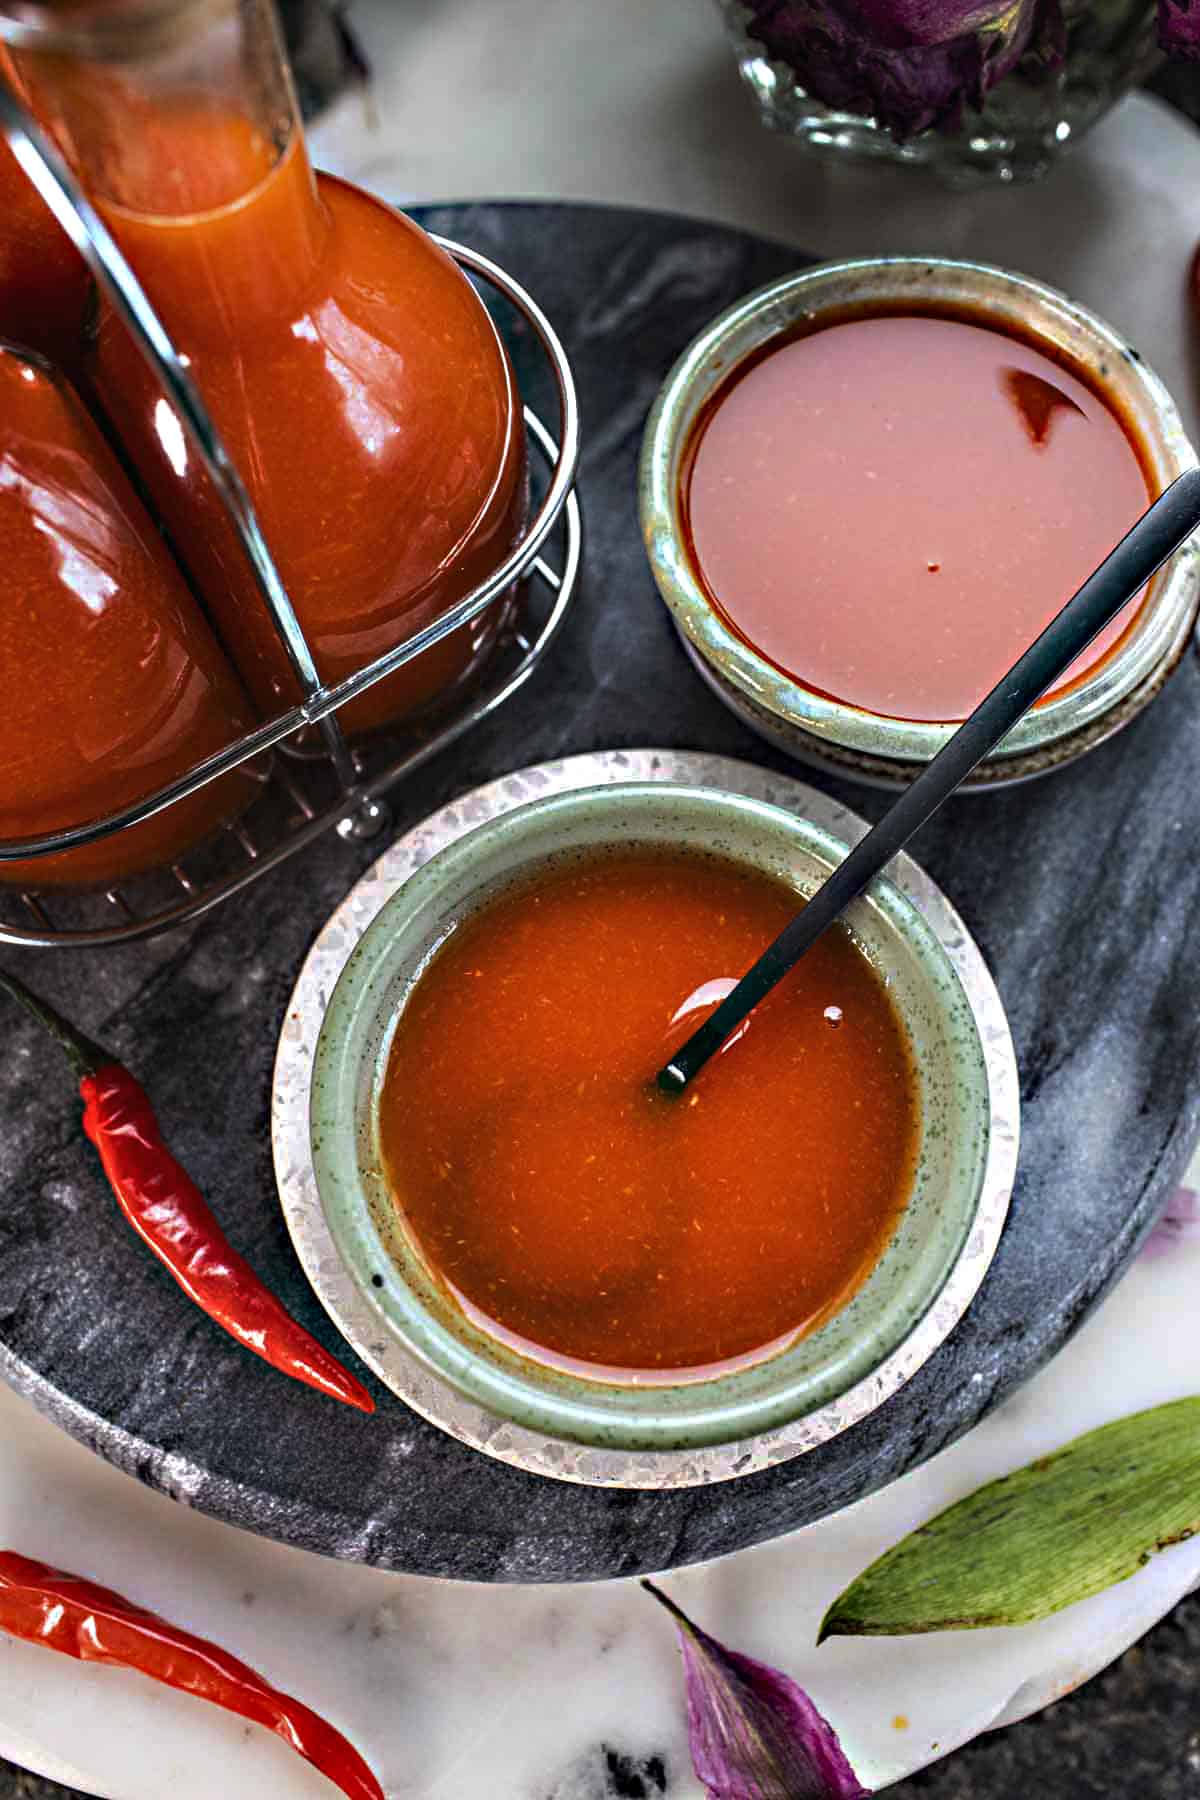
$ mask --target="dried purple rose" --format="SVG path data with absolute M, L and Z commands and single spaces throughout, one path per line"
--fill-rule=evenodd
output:
M 745 30 L 774 59 L 790 65 L 804 88 L 829 106 L 875 117 L 901 141 L 931 127 L 951 131 L 959 126 L 965 106 L 980 108 L 989 90 L 1024 58 L 1038 59 L 1047 69 L 1060 65 L 1065 51 L 1065 30 L 1060 0 L 747 0 Z
M 860 1800 L 870 1792 L 860 1784 L 833 1730 L 798 1684 L 776 1669 L 728 1649 L 697 1627 L 674 1602 L 647 1580 L 641 1585 L 671 1613 L 679 1629 L 685 1672 L 691 1754 L 697 1777 L 706 1787 L 710 1800 Z
M 1190 60 L 1200 59 L 1200 0 L 1173 0 L 1158 0 L 1158 27 L 1160 44 L 1167 54 Z

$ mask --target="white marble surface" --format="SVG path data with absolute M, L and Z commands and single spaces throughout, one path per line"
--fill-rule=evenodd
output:
M 907 175 L 812 168 L 757 127 L 705 0 L 419 0 L 358 0 L 352 13 L 378 72 L 373 102 L 347 98 L 317 136 L 322 160 L 395 199 L 554 196 L 656 206 L 739 223 L 829 255 L 884 250 L 956 252 L 1006 263 L 1065 286 L 1126 330 L 1168 382 L 1193 426 L 1197 418 L 1182 282 L 1200 227 L 1200 143 L 1191 127 L 1148 99 L 1129 100 L 1042 189 L 949 196 Z M 0 1542 L 75 1567 L 229 1646 L 347 1728 L 381 1774 L 391 1800 L 598 1800 L 605 1792 L 603 1745 L 636 1759 L 663 1756 L 671 1800 L 697 1800 L 687 1763 L 678 1664 L 667 1620 L 629 1583 L 567 1589 L 472 1589 L 334 1564 L 249 1537 L 178 1507 L 107 1468 L 0 1389 Z M 1195 1240 L 1135 1268 L 1086 1329 L 1049 1369 L 962 1443 L 881 1495 L 787 1540 L 668 1578 L 676 1597 L 719 1635 L 799 1676 L 838 1724 L 865 1780 L 891 1781 L 990 1726 L 1017 1718 L 1104 1665 L 1200 1578 L 1200 1540 L 1171 1550 L 1122 1587 L 1034 1627 L 953 1637 L 812 1646 L 817 1618 L 834 1592 L 897 1535 L 969 1488 L 1120 1412 L 1200 1390 L 1200 1351 L 1192 1321 L 1200 1250 Z M 0 1753 L 112 1800 L 212 1800 L 212 1795 L 311 1800 L 332 1790 L 273 1738 L 127 1674 L 89 1669 L 0 1638 Z
M 380 1775 L 390 1800 L 602 1800 L 605 1746 L 636 1759 L 663 1757 L 670 1800 L 701 1800 L 687 1760 L 681 1678 L 670 1623 L 633 1582 L 504 1589 L 449 1584 L 334 1563 L 248 1536 L 176 1505 L 100 1463 L 0 1388 L 0 1542 L 71 1565 L 229 1647 L 348 1730 Z M 665 1578 L 672 1595 L 720 1637 L 795 1674 L 834 1720 L 863 1779 L 883 1785 L 990 1727 L 1022 1716 L 1103 1666 L 1200 1579 L 1200 1539 L 1167 1551 L 1129 1582 L 1037 1626 L 926 1638 L 813 1644 L 820 1615 L 839 1589 L 900 1534 L 972 1488 L 1118 1413 L 1200 1390 L 1200 1351 L 1192 1324 L 1200 1264 L 1200 1237 L 1139 1263 L 1093 1320 L 1044 1373 L 959 1444 L 883 1493 L 785 1540 Z M 0 1753 L 112 1800 L 233 1800 L 270 1793 L 272 1800 L 317 1800 L 329 1787 L 268 1734 L 122 1672 L 89 1669 L 0 1637 Z

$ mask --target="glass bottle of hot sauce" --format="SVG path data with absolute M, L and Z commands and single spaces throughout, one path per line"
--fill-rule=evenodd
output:
M 527 503 L 524 435 L 511 367 L 488 313 L 464 275 L 414 224 L 356 187 L 312 172 L 270 0 L 115 0 L 67 7 L 0 0 L 0 18 L 18 11 L 24 27 L 13 52 L 20 74 L 184 355 L 248 490 L 323 679 L 336 682 L 432 620 L 497 568 L 522 533 Z M 233 536 L 179 424 L 118 321 L 102 316 L 90 375 L 258 707 L 268 715 L 296 699 L 295 681 Z M 444 694 L 478 665 L 498 630 L 502 604 L 363 695 L 340 715 L 350 731 L 371 730 Z
M 0 611 L 0 666 L 5 678 L 0 720 L 0 839 L 26 838 L 93 821 L 150 795 L 250 729 L 250 704 L 108 444 L 69 386 L 39 358 L 0 347 L 0 559 L 5 595 Z M 244 809 L 255 791 L 251 777 L 239 769 L 136 825 L 95 843 L 25 861 L 0 861 L 0 882 L 25 887 L 112 885 L 144 870 L 174 861 Z

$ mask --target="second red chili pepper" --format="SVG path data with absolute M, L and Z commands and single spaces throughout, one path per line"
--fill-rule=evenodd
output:
M 97 1150 L 112 1190 L 128 1222 L 194 1302 L 242 1344 L 285 1373 L 361 1411 L 375 1411 L 369 1392 L 290 1315 L 229 1243 L 195 1183 L 166 1147 L 148 1097 L 135 1078 L 11 975 L 0 970 L 0 985 L 54 1035 L 76 1070 L 84 1103 L 83 1127 Z
M 361 1756 L 343 1735 L 304 1704 L 276 1689 L 253 1669 L 219 1647 L 174 1626 L 110 1590 L 11 1551 L 0 1551 L 0 1630 L 84 1661 L 128 1668 L 269 1728 L 338 1786 L 349 1800 L 385 1800 L 382 1788 Z

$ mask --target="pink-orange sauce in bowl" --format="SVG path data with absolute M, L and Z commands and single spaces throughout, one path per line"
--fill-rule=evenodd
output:
M 653 574 L 690 652 L 711 686 L 758 729 L 800 757 L 820 748 L 867 778 L 904 779 L 932 756 L 1174 476 L 1196 461 L 1169 395 L 1136 355 L 1095 315 L 1026 278 L 971 264 L 887 259 L 814 268 L 772 284 L 728 310 L 691 345 L 667 380 L 648 421 L 641 466 L 642 523 Z M 1184 551 L 1108 628 L 984 765 L 983 779 L 1021 778 L 1081 752 L 1145 703 L 1182 651 L 1197 612 L 1196 552 Z
M 812 688 L 877 714 L 931 722 L 964 719 L 1145 509 L 1152 495 L 1135 445 L 1118 416 L 1095 391 L 1040 350 L 985 325 L 945 316 L 880 316 L 850 320 L 797 336 L 753 359 L 720 388 L 693 433 L 683 495 L 690 544 L 701 581 L 731 628 L 781 669 Z M 1091 645 L 1060 685 L 1065 687 L 1104 660 L 1134 619 L 1141 600 L 1132 603 Z

